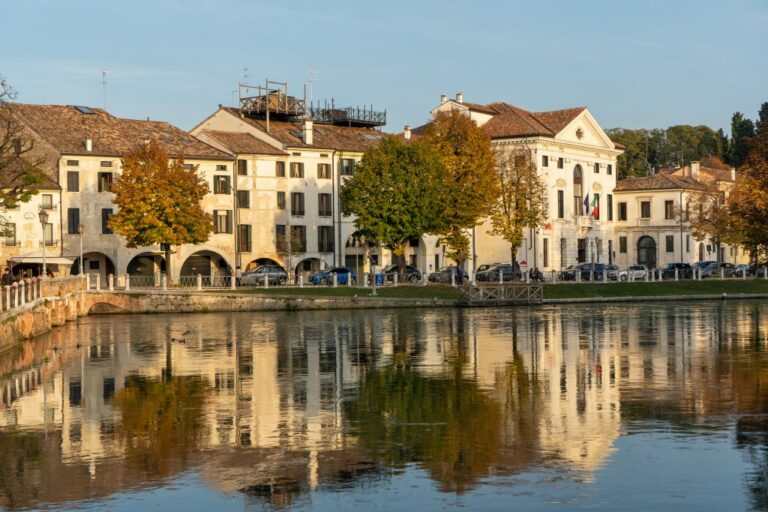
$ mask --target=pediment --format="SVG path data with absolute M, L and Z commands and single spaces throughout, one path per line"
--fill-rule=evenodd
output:
M 554 137 L 556 141 L 560 141 L 590 146 L 603 149 L 616 149 L 610 139 L 587 109 L 585 109 Z

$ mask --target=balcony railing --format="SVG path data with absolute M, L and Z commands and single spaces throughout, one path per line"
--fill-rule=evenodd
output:
M 583 228 L 591 228 L 594 224 L 594 220 L 592 216 L 591 216 L 582 215 L 577 217 L 577 223 L 578 227 Z
M 640 226 L 649 226 L 651 222 L 651 219 L 649 218 L 638 218 L 637 220 L 637 224 Z

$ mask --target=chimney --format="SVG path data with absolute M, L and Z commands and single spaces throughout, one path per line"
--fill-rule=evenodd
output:
M 731 181 L 735 181 L 736 179 L 736 171 L 735 167 L 731 167 L 730 169 L 730 173 Z
M 447 102 L 447 95 L 444 95 L 444 94 L 440 96 L 440 103 L 441 105 Z
M 405 140 L 410 140 L 412 132 L 411 131 L 411 126 L 409 125 L 405 125 L 403 133 L 403 136 Z
M 87 152 L 92 152 L 92 140 L 91 138 L 87 138 L 85 141 L 85 148 Z
M 313 145 L 313 121 L 310 119 L 305 119 L 303 124 L 302 137 L 303 142 L 308 145 Z
M 700 162 L 698 161 L 692 161 L 690 165 L 690 177 L 694 179 L 698 179 L 699 172 L 700 168 Z
M 456 95 L 456 102 L 460 104 L 463 104 L 463 95 L 461 92 L 457 92 Z

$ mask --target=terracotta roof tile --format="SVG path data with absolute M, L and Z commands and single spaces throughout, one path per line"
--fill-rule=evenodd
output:
M 133 120 L 116 117 L 101 109 L 93 108 L 90 113 L 83 113 L 73 106 L 47 105 L 38 105 L 14 103 L 10 105 L 14 114 L 61 153 L 70 154 L 120 156 L 127 154 L 146 139 L 154 139 L 164 146 L 169 155 L 175 157 L 183 155 L 187 157 L 231 159 L 229 155 L 204 143 L 188 133 L 166 122 Z M 85 142 L 89 137 L 92 141 L 92 152 L 86 151 Z
M 204 130 L 204 133 L 212 137 L 231 150 L 234 154 L 246 154 L 275 155 L 282 156 L 287 155 L 287 153 L 259 139 L 248 133 L 210 130 Z
M 288 121 L 271 119 L 269 134 L 284 144 L 288 148 L 307 148 L 363 152 L 377 146 L 385 134 L 380 131 L 368 128 L 342 126 L 314 123 L 313 128 L 313 142 L 311 146 L 304 143 L 302 137 L 303 122 L 299 121 Z M 266 120 L 245 116 L 241 118 L 238 109 L 226 107 L 221 107 L 225 110 L 266 133 Z
M 613 192 L 634 191 L 667 190 L 676 190 L 680 189 L 695 190 L 706 190 L 706 185 L 692 178 L 684 176 L 677 176 L 659 173 L 648 177 L 639 177 L 627 178 L 617 182 Z

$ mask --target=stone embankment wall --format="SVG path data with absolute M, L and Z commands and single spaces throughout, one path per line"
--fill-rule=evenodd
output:
M 39 281 L 35 279 L 16 284 L 0 288 L 2 308 L 0 315 L 0 351 L 12 346 L 19 340 L 33 337 L 48 331 L 55 326 L 62 325 L 67 321 L 72 321 L 88 312 L 85 297 L 85 280 L 78 277 L 65 277 Z

